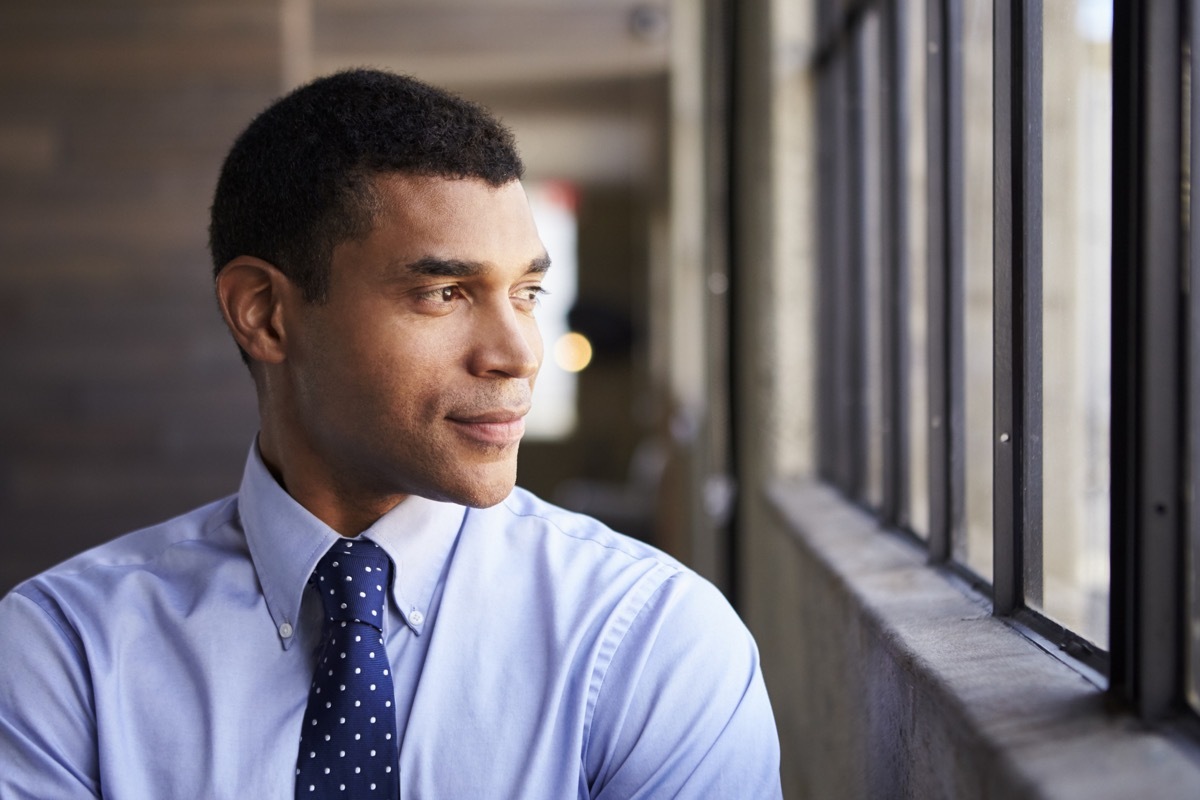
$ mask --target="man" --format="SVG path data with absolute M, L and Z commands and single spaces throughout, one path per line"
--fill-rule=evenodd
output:
M 472 104 L 407 78 L 361 69 L 321 79 L 283 98 L 256 118 L 231 149 L 216 189 L 210 230 L 218 304 L 255 382 L 262 424 L 237 495 L 91 550 L 17 587 L 0 605 L 0 798 L 213 798 L 384 797 L 429 798 L 752 798 L 780 796 L 777 737 L 751 637 L 716 589 L 666 555 L 514 488 L 517 450 L 542 354 L 534 313 L 548 263 L 519 180 L 523 169 L 507 129 Z

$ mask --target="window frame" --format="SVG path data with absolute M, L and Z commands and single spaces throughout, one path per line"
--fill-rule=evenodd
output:
M 819 7 L 816 71 L 823 112 L 818 122 L 823 162 L 819 178 L 833 197 L 819 232 L 821 310 L 819 326 L 818 451 L 819 476 L 877 517 L 886 529 L 904 532 L 926 549 L 930 564 L 966 580 L 992 598 L 992 612 L 1150 720 L 1198 718 L 1187 702 L 1192 553 L 1188 536 L 1200 543 L 1200 516 L 1189 505 L 1190 476 L 1200 470 L 1200 420 L 1189 418 L 1187 398 L 1200 398 L 1200 301 L 1180 287 L 1200 278 L 1200 237 L 1189 238 L 1188 225 L 1200 224 L 1200 210 L 1187 203 L 1185 145 L 1192 161 L 1200 156 L 1196 141 L 1184 142 L 1189 130 L 1200 131 L 1200 103 L 1189 106 L 1183 70 L 1200 87 L 1200 59 L 1185 64 L 1185 45 L 1200 54 L 1200 0 L 1182 4 L 1114 3 L 1113 47 L 1112 346 L 1112 417 L 1109 647 L 1104 649 L 1035 610 L 1042 592 L 1042 0 L 1015 0 L 994 5 L 994 278 L 993 581 L 985 582 L 953 558 L 953 543 L 965 527 L 964 179 L 963 10 L 960 0 L 828 0 Z M 925 2 L 928 49 L 926 78 L 928 315 L 929 529 L 924 541 L 908 529 L 908 409 L 907 350 L 908 283 L 906 182 L 907 118 L 906 85 L 905 14 L 912 2 Z M 863 312 L 882 315 L 882 501 L 874 507 L 864 501 L 865 454 L 873 420 L 862 419 L 865 353 Z M 861 194 L 879 190 L 882 201 L 883 303 L 866 310 L 861 297 Z M 882 76 L 879 112 L 871 112 L 854 74 L 856 31 L 868 13 L 880 13 Z M 880 187 L 859 186 L 862 112 L 881 113 L 884 130 Z
M 1182 449 L 1187 440 L 1184 418 L 1186 330 L 1180 288 L 1185 262 L 1182 195 L 1183 163 L 1182 8 L 1176 3 L 1117 3 L 1114 10 L 1113 399 L 1111 593 L 1111 690 L 1149 720 L 1163 719 L 1186 707 L 1183 590 L 1188 551 L 1184 534 L 1187 477 Z

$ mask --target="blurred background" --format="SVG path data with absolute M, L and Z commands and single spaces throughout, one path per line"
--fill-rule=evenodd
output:
M 548 356 L 520 463 L 519 483 L 548 498 L 601 515 L 625 531 L 673 548 L 671 531 L 687 524 L 682 512 L 661 517 L 656 508 L 680 508 L 680 494 L 661 502 L 670 471 L 692 468 L 671 454 L 672 440 L 695 440 L 699 428 L 670 398 L 671 357 L 650 346 L 654 325 L 680 327 L 698 348 L 705 338 L 699 314 L 684 308 L 679 319 L 649 320 L 649 299 L 671 262 L 669 165 L 672 103 L 690 102 L 677 77 L 672 101 L 673 17 L 669 2 L 522 0 L 54 0 L 36 3 L 3 0 L 0 4 L 0 492 L 0 591 L 86 547 L 232 492 L 257 425 L 253 389 L 215 308 L 206 243 L 207 212 L 222 156 L 251 117 L 281 93 L 318 75 L 349 66 L 375 66 L 408 73 L 485 104 L 514 128 L 528 168 L 526 184 L 556 267 L 542 319 Z M 718 478 L 708 500 L 720 523 L 722 483 Z M 693 74 L 703 69 L 699 37 L 693 37 Z

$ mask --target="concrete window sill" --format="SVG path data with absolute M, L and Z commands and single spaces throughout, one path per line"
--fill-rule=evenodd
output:
M 825 675 L 814 669 L 812 691 L 858 693 L 844 705 L 866 719 L 844 721 L 863 739 L 854 748 L 865 754 L 867 777 L 855 779 L 866 795 L 896 797 L 1195 798 L 1200 796 L 1200 750 L 1190 738 L 1164 730 L 1149 730 L 1132 716 L 1111 708 L 1105 693 L 1081 674 L 990 613 L 988 602 L 928 565 L 920 548 L 899 536 L 885 533 L 872 518 L 819 482 L 778 482 L 770 487 L 767 501 L 780 522 L 795 538 L 801 559 L 837 596 L 835 606 L 846 611 L 844 638 L 845 653 L 835 655 L 833 663 L 862 663 L 854 675 Z

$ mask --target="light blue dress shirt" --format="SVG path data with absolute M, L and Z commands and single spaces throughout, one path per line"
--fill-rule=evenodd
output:
M 396 566 L 384 633 L 394 675 L 402 796 L 408 800 L 444 798 L 780 798 L 778 740 L 753 640 L 717 589 L 663 553 L 517 489 L 500 505 L 481 510 L 410 497 L 361 534 L 385 548 Z M 253 446 L 238 494 L 96 548 L 20 585 L 0 602 L 0 800 L 94 797 L 128 800 L 293 798 L 299 732 L 321 633 L 320 602 L 307 584 L 310 573 L 338 535 L 295 502 L 271 477 Z

